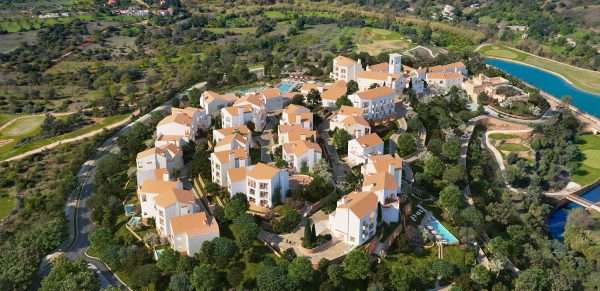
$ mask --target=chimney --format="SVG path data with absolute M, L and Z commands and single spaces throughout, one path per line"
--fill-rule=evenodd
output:
M 391 162 L 388 166 L 388 173 L 391 173 L 389 174 L 394 175 L 395 169 L 395 167 Z
M 348 195 L 344 195 L 337 203 L 337 206 L 340 206 L 345 204 L 349 202 L 349 200 L 347 196 Z
M 232 162 L 235 163 L 235 155 L 233 151 L 230 151 L 229 154 L 229 162 L 232 163 Z
M 240 106 L 239 108 L 238 106 L 238 114 L 239 116 L 243 116 L 244 110 L 244 108 Z
M 165 171 L 165 173 L 163 173 L 162 178 L 163 181 L 170 181 L 170 176 L 168 172 L 169 171 Z
M 300 140 L 305 141 L 306 141 L 306 134 L 301 134 L 300 139 Z

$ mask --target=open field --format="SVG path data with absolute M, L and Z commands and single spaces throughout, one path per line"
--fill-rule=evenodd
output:
M 0 53 L 6 53 L 11 51 L 19 47 L 21 43 L 34 44 L 37 42 L 37 31 L 28 31 L 24 32 L 12 33 L 0 35 Z
M 13 14 L 7 16 L 0 21 L 0 28 L 5 29 L 10 33 L 22 31 L 36 30 L 43 26 L 47 26 L 59 23 L 67 23 L 76 18 L 87 21 L 112 21 L 137 22 L 146 19 L 147 17 L 120 15 L 112 16 L 102 15 L 98 16 L 89 14 L 78 15 L 66 17 L 40 19 L 33 15 Z
M 8 215 L 8 214 L 14 207 L 15 200 L 14 196 L 10 195 L 4 195 L 0 196 L 0 220 L 1 220 Z
M 487 57 L 509 60 L 520 62 L 553 72 L 563 77 L 578 88 L 593 93 L 600 94 L 600 72 L 595 72 L 579 68 L 539 57 L 528 54 L 509 47 L 498 45 L 484 45 L 477 51 Z
M 25 117 L 18 120 L 14 122 L 1 131 L 0 134 L 1 137 L 22 137 L 30 135 L 35 133 L 39 128 L 43 121 L 45 117 L 44 115 L 37 115 L 35 116 Z
M 376 55 L 382 52 L 395 51 L 402 51 L 412 46 L 412 43 L 404 39 L 400 33 L 388 30 L 367 27 L 363 27 L 358 32 L 355 39 L 356 45 L 358 51 L 365 51 L 372 55 Z
M 1 146 L 0 147 L 0 160 L 2 160 L 13 157 L 17 155 L 22 154 L 31 150 L 37 149 L 52 143 L 86 134 L 95 130 L 100 129 L 129 117 L 131 114 L 124 114 L 103 119 L 103 120 L 95 124 L 87 126 L 65 134 L 49 138 L 46 138 L 28 142 L 20 146 L 15 148 L 16 140 L 29 136 L 34 136 L 39 130 L 39 124 L 34 128 L 34 122 L 30 120 L 27 124 L 28 133 L 13 137 L 14 140 Z M 5 134 L 1 134 L 0 137 L 5 139 Z M 7 130 L 12 127 L 12 125 L 7 128 Z M 43 122 L 43 115 L 42 120 Z
M 495 134 L 490 134 L 489 137 L 490 139 L 501 140 L 510 139 L 519 138 L 519 136 L 514 134 L 498 133 L 493 133 Z
M 497 147 L 498 150 L 503 151 L 516 152 L 527 151 L 530 149 L 525 146 L 518 144 L 509 143 L 505 143 Z
M 238 34 L 250 34 L 255 32 L 256 28 L 254 27 L 240 27 L 236 28 L 205 28 L 206 31 L 210 31 L 216 33 L 223 33 L 230 32 Z
M 573 181 L 581 185 L 586 185 L 595 182 L 600 176 L 600 137 L 593 135 L 583 135 L 578 138 L 576 146 L 582 152 L 582 159 L 579 167 L 572 176 Z

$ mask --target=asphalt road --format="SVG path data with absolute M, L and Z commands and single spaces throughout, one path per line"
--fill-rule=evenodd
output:
M 86 251 L 90 246 L 89 235 L 93 227 L 91 219 L 91 210 L 85 207 L 87 199 L 93 194 L 93 180 L 95 172 L 95 162 L 108 153 L 115 153 L 118 151 L 117 138 L 129 130 L 135 124 L 139 122 L 146 124 L 150 119 L 153 112 L 159 111 L 169 107 L 169 101 L 168 104 L 158 107 L 151 112 L 141 117 L 124 127 L 99 147 L 95 157 L 85 162 L 80 169 L 78 176 L 80 183 L 80 188 L 72 193 L 68 199 L 65 208 L 65 214 L 68 220 L 69 234 L 69 238 L 65 241 L 54 251 L 43 259 L 33 285 L 34 289 L 39 289 L 41 279 L 47 275 L 51 269 L 51 259 L 62 254 L 66 255 L 70 260 L 83 259 L 88 262 L 89 268 L 96 271 L 101 279 L 101 288 L 114 287 L 118 287 L 122 289 L 129 289 L 104 263 L 97 259 L 87 256 Z M 175 98 L 180 98 L 189 92 L 192 88 L 201 88 L 205 86 L 206 82 L 201 82 L 178 94 Z M 74 217 L 75 223 L 72 222 Z

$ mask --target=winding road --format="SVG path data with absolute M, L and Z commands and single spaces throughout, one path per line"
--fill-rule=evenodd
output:
M 63 254 L 72 260 L 83 259 L 89 263 L 88 265 L 92 270 L 96 270 L 100 278 L 102 288 L 106 288 L 111 286 L 123 289 L 129 289 L 116 275 L 113 271 L 102 262 L 96 258 L 88 256 L 86 252 L 90 244 L 89 239 L 89 235 L 93 227 L 91 219 L 91 211 L 85 206 L 87 200 L 93 193 L 93 181 L 96 168 L 95 163 L 104 156 L 109 153 L 114 153 L 118 152 L 117 138 L 127 132 L 131 127 L 137 123 L 147 124 L 151 117 L 152 113 L 169 108 L 171 99 L 163 105 L 158 107 L 141 117 L 125 126 L 102 144 L 98 149 L 95 157 L 85 162 L 80 169 L 78 176 L 80 186 L 77 190 L 70 194 L 65 207 L 65 214 L 67 218 L 69 231 L 69 238 L 62 243 L 59 247 L 50 254 L 45 257 L 41 264 L 34 282 L 34 289 L 39 288 L 41 279 L 49 273 L 51 269 L 51 259 Z M 204 81 L 196 84 L 175 96 L 174 98 L 180 98 L 187 94 L 192 88 L 203 88 L 206 84 Z

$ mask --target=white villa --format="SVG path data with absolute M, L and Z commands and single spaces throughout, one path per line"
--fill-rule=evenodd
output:
M 194 140 L 199 129 L 207 129 L 210 125 L 210 118 L 207 117 L 204 110 L 196 108 L 189 107 L 184 109 L 174 108 L 172 110 L 172 114 L 162 119 L 158 124 L 156 128 L 156 137 L 155 146 L 159 147 L 168 144 L 174 144 L 180 147 L 190 141 Z
M 155 219 L 157 232 L 161 238 L 165 238 L 171 235 L 171 227 L 168 222 L 174 217 L 187 215 L 199 212 L 202 209 L 196 204 L 194 195 L 190 190 L 186 190 L 175 188 L 170 188 L 155 198 L 156 210 L 157 211 Z
M 228 191 L 232 196 L 238 193 L 244 193 L 250 203 L 264 207 L 273 207 L 276 201 L 284 201 L 289 187 L 289 173 L 285 170 L 261 163 L 258 164 L 245 167 L 229 169 L 227 174 L 228 178 Z
M 163 167 L 169 174 L 175 169 L 181 170 L 183 166 L 183 152 L 179 147 L 173 144 L 168 144 L 160 147 L 154 147 L 139 153 L 138 153 L 136 158 L 137 184 L 141 185 L 145 179 L 156 179 L 155 171 Z
M 378 198 L 373 192 L 351 192 L 338 200 L 336 209 L 333 213 L 329 214 L 329 228 L 333 236 L 338 238 L 346 243 L 357 246 L 362 244 L 371 238 L 376 232 Z
M 434 89 L 438 89 L 442 91 L 447 91 L 454 87 L 461 88 L 464 79 L 464 75 L 460 73 L 456 72 L 451 72 L 447 73 L 441 72 L 437 72 L 433 73 L 426 73 L 426 80 L 428 87 Z
M 177 252 L 191 256 L 199 252 L 204 241 L 209 241 L 220 236 L 220 232 L 218 224 L 215 219 L 209 216 L 204 212 L 199 212 L 193 214 L 171 218 L 170 223 L 171 234 L 169 237 L 169 242 L 172 248 Z
M 245 149 L 235 149 L 224 151 L 211 153 L 210 159 L 211 161 L 211 171 L 212 181 L 216 183 L 222 187 L 226 187 L 228 184 L 227 175 L 227 171 L 230 169 L 244 167 L 251 165 L 249 156 Z
M 289 167 L 294 169 L 297 172 L 301 172 L 302 167 L 305 162 L 309 171 L 312 171 L 313 167 L 316 162 L 322 158 L 322 151 L 321 147 L 317 144 L 312 142 L 304 141 L 297 141 L 288 143 L 282 145 L 282 158 L 288 163 Z
M 251 132 L 247 126 L 245 125 L 239 125 L 241 126 L 230 127 L 219 129 L 213 129 L 213 139 L 215 143 L 215 144 L 227 136 L 235 134 L 239 134 L 245 137 L 248 142 L 252 140 Z
M 403 160 L 398 157 L 394 157 L 388 154 L 377 156 L 371 156 L 365 164 L 361 168 L 361 172 L 364 177 L 362 188 L 363 191 L 370 191 L 376 194 L 379 202 L 382 208 L 382 221 L 387 222 L 397 222 L 399 218 L 400 208 L 400 201 L 397 193 L 401 193 L 402 175 L 402 168 Z
M 234 133 L 223 138 L 218 141 L 214 146 L 214 152 L 219 152 L 231 150 L 236 149 L 244 149 L 248 154 L 250 151 L 250 144 L 246 137 L 238 133 Z
M 407 83 L 407 77 L 402 70 L 401 55 L 396 53 L 394 53 L 389 55 L 389 62 L 368 66 L 365 71 L 359 72 L 356 80 L 360 91 L 364 91 L 370 88 L 374 83 L 382 87 L 387 86 L 394 90 L 395 94 L 401 94 Z
M 145 180 L 142 184 L 138 186 L 137 190 L 138 196 L 141 206 L 141 214 L 143 219 L 152 218 L 156 218 L 157 214 L 156 207 L 156 198 L 163 193 L 165 193 L 173 189 L 183 189 L 182 182 L 168 181 L 168 175 L 164 175 L 158 179 L 150 180 Z
M 334 130 L 338 128 L 341 128 L 345 130 L 351 135 L 356 138 L 369 134 L 371 129 L 370 124 L 362 117 L 364 110 L 361 108 L 357 108 L 343 105 L 333 117 L 330 121 L 330 129 Z
M 255 96 L 247 95 L 237 100 L 233 106 L 227 107 L 221 109 L 222 127 L 225 128 L 245 125 L 249 122 L 253 122 L 255 126 L 255 131 L 262 131 L 266 122 L 266 108 L 263 100 Z
M 433 73 L 459 73 L 466 77 L 468 75 L 468 71 L 464 63 L 460 62 L 456 62 L 450 64 L 434 66 L 428 68 L 428 72 Z
M 285 125 L 292 125 L 294 124 L 299 125 L 309 130 L 313 130 L 313 113 L 307 108 L 303 106 L 293 104 L 289 104 L 286 108 L 282 113 L 280 124 Z
M 496 77 L 490 78 L 482 74 L 475 76 L 471 79 L 467 80 L 462 84 L 462 88 L 466 91 L 470 98 L 473 103 L 478 103 L 478 95 L 482 92 L 486 92 L 490 97 L 494 98 L 493 95 L 497 95 L 495 91 L 498 86 L 505 85 L 510 85 L 510 81 L 504 78 L 500 77 Z M 497 100 L 501 102 L 505 100 Z M 501 97 L 496 99 L 502 99 Z
M 348 144 L 348 163 L 352 166 L 363 164 L 367 164 L 369 157 L 377 155 L 382 155 L 384 151 L 384 144 L 382 139 L 375 133 L 370 133 L 372 134 L 365 135 L 349 141 Z
M 211 119 L 204 109 L 191 107 L 187 107 L 182 109 L 180 108 L 171 108 L 172 115 L 179 114 L 184 114 L 191 118 L 194 129 L 196 131 L 200 129 L 204 130 L 209 128 L 211 125 Z
M 254 96 L 259 98 L 264 101 L 267 112 L 270 112 L 283 109 L 285 101 L 285 99 L 278 88 L 272 87 L 274 88 L 269 88 L 261 90 L 255 91 L 246 92 L 246 96 Z
M 362 65 L 360 60 L 356 61 L 347 57 L 343 56 L 337 56 L 333 61 L 333 69 L 330 75 L 331 78 L 335 80 L 342 80 L 346 82 L 353 80 L 357 81 L 358 73 L 363 71 Z
M 363 109 L 363 117 L 367 120 L 380 120 L 395 116 L 395 97 L 396 93 L 390 87 L 384 86 L 355 93 L 349 96 L 350 101 L 352 102 L 354 107 L 361 108 Z
M 316 141 L 316 131 L 308 130 L 300 125 L 295 124 L 291 125 L 278 125 L 278 144 L 282 145 L 288 143 L 298 141 Z
M 230 106 L 239 98 L 233 94 L 229 94 L 221 95 L 215 92 L 211 91 L 205 91 L 201 94 L 200 101 L 200 106 L 205 109 L 207 114 L 211 115 L 216 112 L 219 112 L 222 108 Z

